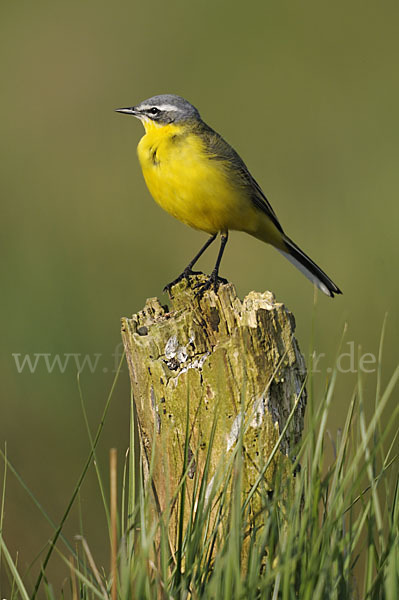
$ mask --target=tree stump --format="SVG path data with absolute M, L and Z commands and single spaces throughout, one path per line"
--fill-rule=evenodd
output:
M 216 426 L 211 458 L 210 477 L 214 474 L 219 463 L 235 450 L 242 426 L 243 492 L 248 491 L 257 479 L 280 435 L 294 404 L 299 397 L 295 414 L 281 442 L 279 450 L 264 474 L 265 485 L 271 487 L 276 466 L 283 462 L 291 464 L 292 453 L 300 439 L 303 427 L 306 398 L 304 384 L 306 373 L 305 363 L 294 336 L 295 322 L 292 314 L 268 292 L 260 293 L 250 292 L 241 303 L 232 284 L 221 285 L 217 294 L 208 290 L 200 300 L 195 297 L 194 284 L 203 281 L 203 276 L 198 276 L 189 286 L 185 280 L 174 287 L 170 308 L 161 305 L 157 298 L 148 299 L 143 310 L 129 318 L 122 318 L 122 334 L 138 421 L 144 477 L 148 481 L 151 463 L 152 486 L 158 510 L 163 512 L 178 488 L 184 466 L 188 410 L 189 436 L 188 458 L 190 462 L 187 481 L 189 486 L 195 474 L 203 470 L 216 410 Z M 173 544 L 176 540 L 176 522 L 169 534 Z

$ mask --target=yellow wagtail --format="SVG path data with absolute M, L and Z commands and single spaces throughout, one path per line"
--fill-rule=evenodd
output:
M 216 292 L 220 284 L 227 281 L 219 277 L 219 267 L 230 230 L 243 231 L 273 246 L 280 252 L 323 292 L 331 297 L 342 292 L 334 283 L 284 232 L 268 200 L 240 157 L 228 143 L 202 120 L 197 109 L 182 97 L 167 94 L 152 97 L 133 107 L 117 109 L 117 112 L 133 115 L 143 122 L 145 133 L 138 145 L 138 156 L 147 186 L 154 199 L 162 208 L 187 225 L 212 235 L 179 277 L 165 287 L 169 291 L 177 282 L 194 274 L 193 267 L 203 253 L 220 233 L 221 243 L 215 267 L 207 281 L 201 285 L 199 293 L 213 286 Z

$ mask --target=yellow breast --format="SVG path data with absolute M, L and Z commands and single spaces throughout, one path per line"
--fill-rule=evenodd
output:
M 140 141 L 138 147 L 138 156 L 147 186 L 154 199 L 164 210 L 191 227 L 211 233 L 232 229 L 248 229 L 249 221 L 257 218 L 249 200 L 230 178 L 228 170 L 223 161 L 211 159 L 204 149 L 202 137 L 183 125 L 173 124 L 162 126 L 146 124 L 146 134 Z

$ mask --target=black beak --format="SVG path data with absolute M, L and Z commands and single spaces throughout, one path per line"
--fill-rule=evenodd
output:
M 139 115 L 138 111 L 136 111 L 135 107 L 131 107 L 129 108 L 125 108 L 115 109 L 115 112 L 117 112 L 132 115 L 137 116 Z

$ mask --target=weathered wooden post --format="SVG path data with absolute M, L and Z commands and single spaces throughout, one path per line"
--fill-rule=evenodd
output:
M 277 463 L 285 460 L 301 437 L 307 393 L 303 389 L 306 372 L 304 360 L 294 336 L 295 323 L 292 314 L 268 292 L 260 293 L 250 292 L 243 302 L 238 299 L 233 284 L 222 285 L 217 294 L 210 290 L 198 301 L 192 288 L 182 281 L 174 289 L 170 308 L 162 306 L 156 298 L 147 300 L 144 309 L 132 317 L 122 319 L 122 334 L 138 418 L 144 474 L 145 479 L 149 476 L 151 458 L 155 452 L 152 471 L 152 486 L 158 507 L 162 511 L 178 487 L 183 469 L 187 413 L 189 409 L 189 456 L 191 460 L 188 483 L 197 471 L 203 468 L 214 418 L 217 410 L 216 430 L 212 453 L 211 474 L 221 460 L 232 452 L 238 439 L 243 415 L 247 423 L 243 439 L 244 489 L 250 489 L 276 442 L 294 404 L 300 394 L 297 409 L 274 460 L 265 474 L 265 482 L 270 484 Z M 171 542 L 176 541 L 172 514 Z

